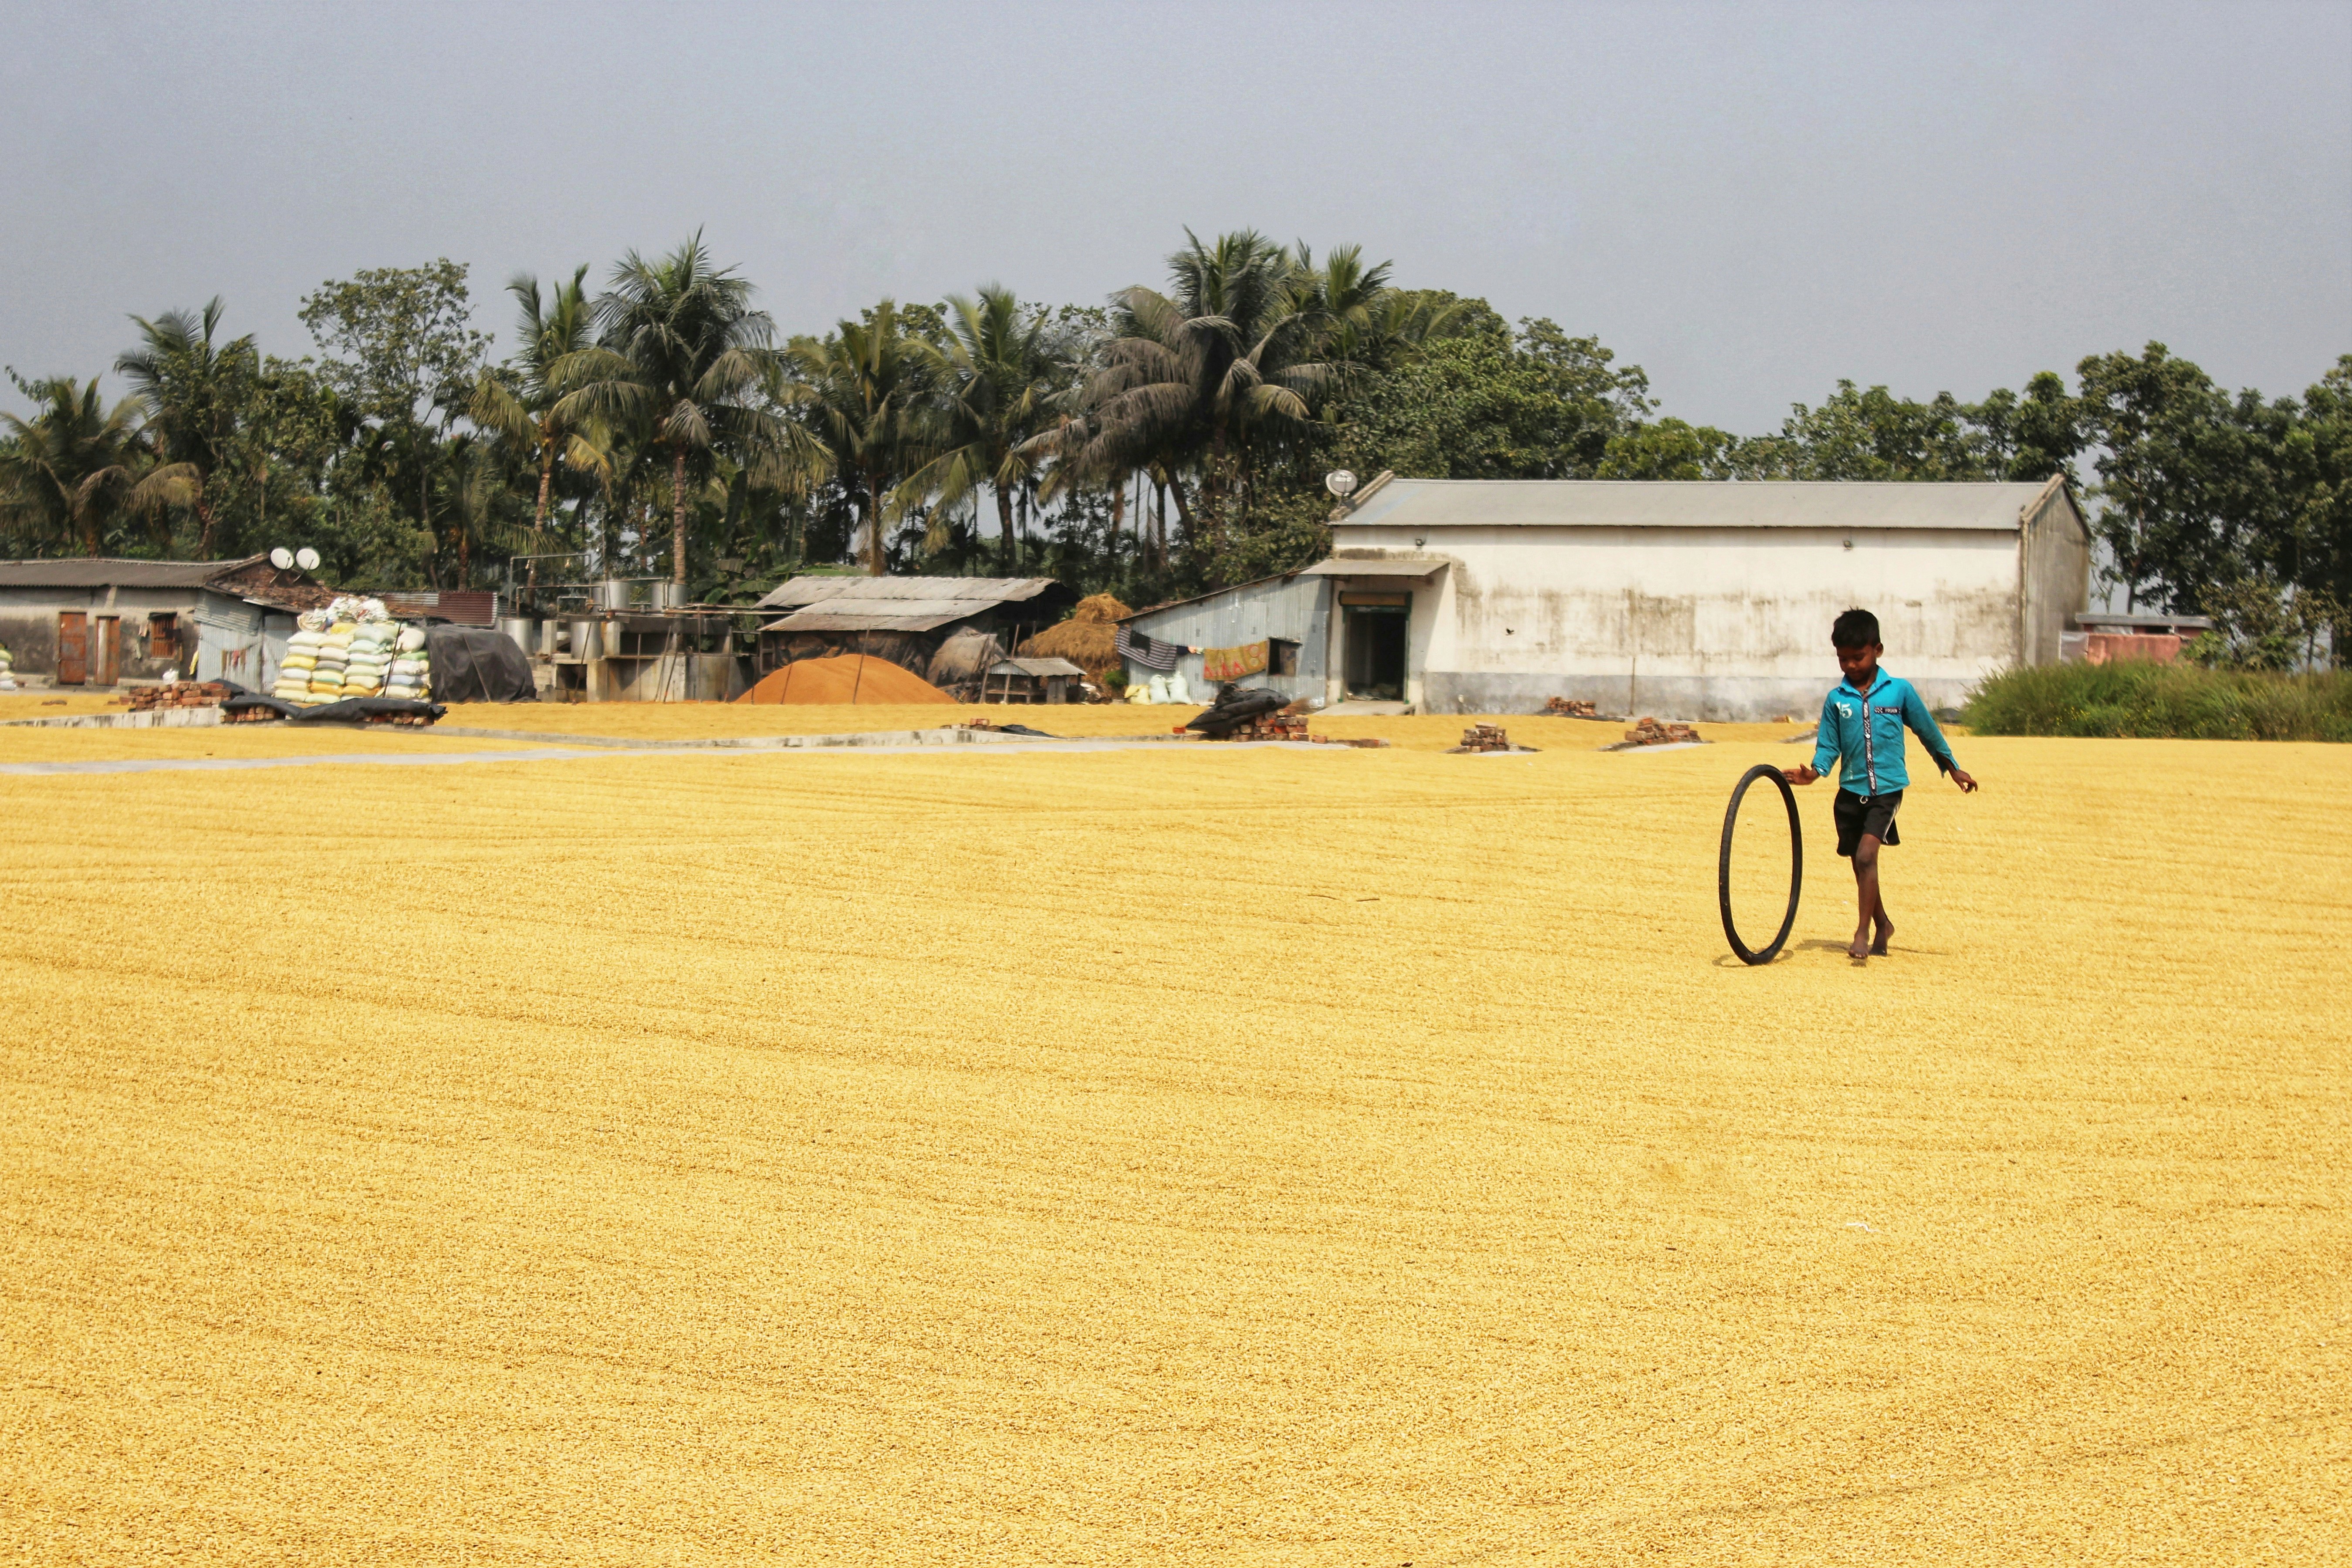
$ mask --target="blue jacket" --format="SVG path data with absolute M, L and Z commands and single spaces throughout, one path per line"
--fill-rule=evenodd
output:
M 1839 779 L 1840 788 L 1866 797 L 1907 788 L 1904 731 L 1906 725 L 1916 731 L 1943 773 L 1958 766 L 1950 748 L 1927 708 L 1909 682 L 1887 674 L 1882 668 L 1866 696 L 1843 680 L 1824 700 L 1813 765 L 1815 772 L 1827 776 L 1842 757 L 1844 765 Z

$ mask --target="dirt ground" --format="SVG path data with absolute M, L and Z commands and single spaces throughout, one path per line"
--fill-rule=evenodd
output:
M 1922 783 L 1885 858 L 1895 952 L 1856 967 L 1825 785 L 1803 793 L 1809 876 L 1790 953 L 1760 970 L 1729 959 L 1714 907 L 1717 826 L 1740 770 L 1800 755 L 1760 732 L 1673 753 L 1444 757 L 1433 720 L 1395 721 L 1395 750 L 1166 748 L 1059 755 L 621 754 L 584 761 L 0 778 L 0 1558 L 19 1562 L 1402 1564 L 2343 1562 L 2352 1537 L 2352 1068 L 2342 984 L 2352 923 L 2352 748 L 1969 739 L 1979 796 Z M 1743 921 L 1775 905 L 1774 795 L 1742 817 Z

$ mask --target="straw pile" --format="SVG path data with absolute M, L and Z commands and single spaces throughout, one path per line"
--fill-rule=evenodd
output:
M 1116 643 L 1116 623 L 1133 612 L 1111 595 L 1100 594 L 1079 600 L 1069 618 L 1024 640 L 1018 650 L 1020 657 L 1058 657 L 1078 666 L 1097 681 L 1121 664 Z
M 891 661 L 862 655 L 841 656 L 793 661 L 768 675 L 734 700 L 738 703 L 827 705 L 908 705 L 953 704 L 953 699 L 916 674 Z

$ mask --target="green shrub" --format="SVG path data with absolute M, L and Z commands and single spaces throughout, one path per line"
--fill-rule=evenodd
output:
M 1960 721 L 1974 734 L 2352 742 L 2352 671 L 2299 675 L 2129 661 L 2102 665 L 2072 663 L 2010 670 L 1988 679 L 1970 692 Z

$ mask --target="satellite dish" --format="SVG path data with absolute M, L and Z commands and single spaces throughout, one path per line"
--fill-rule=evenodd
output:
M 320 558 L 315 549 L 305 547 L 297 552 L 294 559 L 297 565 L 305 572 L 314 570 L 320 564 Z
M 293 552 L 281 546 L 273 549 L 269 553 L 269 559 L 273 566 L 280 570 L 292 569 L 296 559 Z
M 1350 470 L 1339 469 L 1328 474 L 1325 481 L 1327 489 L 1336 497 L 1343 500 L 1352 492 L 1357 483 L 1356 477 Z

